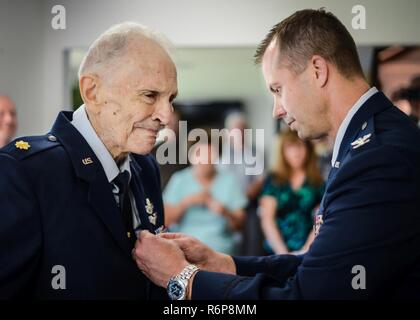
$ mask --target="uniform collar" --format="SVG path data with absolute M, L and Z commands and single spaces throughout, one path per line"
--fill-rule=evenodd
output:
M 131 159 L 130 155 L 126 157 L 122 163 L 118 167 L 112 156 L 105 146 L 102 141 L 97 134 L 91 124 L 86 111 L 85 105 L 81 105 L 73 114 L 73 119 L 71 123 L 79 132 L 84 138 L 98 159 L 102 166 L 109 182 L 111 182 L 117 177 L 120 172 L 127 171 L 131 177 L 130 163 Z
M 358 138 L 366 139 L 365 136 L 369 136 L 369 141 L 375 140 L 375 125 L 374 116 L 379 113 L 380 113 L 389 108 L 394 107 L 391 101 L 381 92 L 377 92 L 368 99 L 363 105 L 363 107 L 358 110 L 351 119 L 347 127 L 341 142 L 338 148 L 338 153 L 337 158 L 332 168 L 339 168 L 346 155 L 351 149 L 355 149 L 353 145 Z
M 379 91 L 375 88 L 377 87 L 372 87 L 358 99 L 348 112 L 346 116 L 342 122 L 338 130 L 336 138 L 334 144 L 332 157 L 331 164 L 334 168 L 335 161 L 336 162 L 340 147 L 342 143 L 345 134 L 352 119 L 357 112 L 367 100 L 373 96 L 373 95 Z
M 63 147 L 74 168 L 75 175 L 79 178 L 85 180 L 88 184 L 87 199 L 93 210 L 100 218 L 109 230 L 116 241 L 119 245 L 126 253 L 127 257 L 131 257 L 132 246 L 127 240 L 125 227 L 122 220 L 118 214 L 118 209 L 112 191 L 112 186 L 109 182 L 102 165 L 92 148 L 87 142 L 85 137 L 72 125 L 73 116 L 73 112 L 64 111 L 66 112 L 60 112 L 55 122 L 51 131 L 51 135 L 56 137 Z M 140 171 L 133 156 L 133 174 L 140 175 Z M 137 179 L 133 179 L 135 183 Z M 82 184 L 75 184 L 79 186 Z M 137 199 L 140 199 L 138 195 Z

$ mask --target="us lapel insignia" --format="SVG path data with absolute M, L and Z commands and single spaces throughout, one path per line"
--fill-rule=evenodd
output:
M 82 163 L 85 165 L 88 165 L 93 163 L 92 159 L 89 157 L 88 158 L 82 159 Z
M 20 140 L 15 143 L 15 147 L 18 149 L 24 150 L 28 150 L 30 148 L 30 144 L 28 142 L 21 140 Z
M 371 134 L 367 134 L 362 137 L 357 139 L 351 143 L 351 145 L 353 148 L 354 149 L 358 148 L 362 146 L 370 141 Z
M 320 228 L 323 223 L 323 219 L 321 214 L 317 215 L 316 214 L 316 218 L 314 228 L 314 233 L 316 237 L 319 233 Z

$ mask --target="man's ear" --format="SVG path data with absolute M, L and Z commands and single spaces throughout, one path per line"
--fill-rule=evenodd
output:
M 315 55 L 312 57 L 310 62 L 314 72 L 315 80 L 319 87 L 324 87 L 326 84 L 328 80 L 330 69 L 329 71 L 329 66 L 326 60 L 322 57 L 318 55 Z
M 93 75 L 82 75 L 79 81 L 80 93 L 84 103 L 96 109 L 99 105 L 100 103 L 99 94 L 98 89 L 99 91 L 99 79 L 97 76 Z

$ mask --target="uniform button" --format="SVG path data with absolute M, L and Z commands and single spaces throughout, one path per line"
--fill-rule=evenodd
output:
M 367 122 L 364 122 L 362 126 L 362 130 L 364 130 L 367 126 Z
M 57 138 L 55 136 L 51 135 L 49 135 L 48 138 L 48 140 L 52 142 L 56 142 L 57 140 Z

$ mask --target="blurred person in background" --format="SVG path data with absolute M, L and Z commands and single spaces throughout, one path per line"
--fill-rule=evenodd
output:
M 406 97 L 409 102 L 411 106 L 411 115 L 417 119 L 417 123 L 419 127 L 420 125 L 420 75 L 417 75 L 412 79 L 410 84 L 407 89 L 406 93 Z
M 391 100 L 394 104 L 397 107 L 406 114 L 420 127 L 420 74 L 411 79 L 410 84 L 406 87 L 401 88 L 394 92 L 391 97 Z
M 229 132 L 229 137 L 224 138 L 230 139 L 230 143 L 224 143 L 221 157 L 219 165 L 219 169 L 228 171 L 234 176 L 238 183 L 237 187 L 241 188 L 248 200 L 248 205 L 245 210 L 246 214 L 245 219 L 241 242 L 241 254 L 250 256 L 263 254 L 262 243 L 264 237 L 261 230 L 260 221 L 257 215 L 258 197 L 261 192 L 264 180 L 264 175 L 254 175 L 246 174 L 246 164 L 244 160 L 239 163 L 234 163 L 234 159 L 245 159 L 245 154 L 249 154 L 255 157 L 255 162 L 264 163 L 264 153 L 254 144 L 250 144 L 245 139 L 244 131 L 249 127 L 244 112 L 235 111 L 228 114 L 225 120 L 225 127 Z
M 230 137 L 233 137 L 230 142 L 223 145 L 223 148 L 219 166 L 223 169 L 231 172 L 236 178 L 240 187 L 246 195 L 249 201 L 255 200 L 261 191 L 263 180 L 262 176 L 251 175 L 247 175 L 245 171 L 246 167 L 245 161 L 241 161 L 241 163 L 234 163 L 233 159 L 244 159 L 244 154 L 249 153 L 256 156 L 256 161 L 260 161 L 264 162 L 264 158 L 262 153 L 254 144 L 250 145 L 245 139 L 244 131 L 248 128 L 248 126 L 245 115 L 241 112 L 232 112 L 225 118 L 225 128 L 229 130 Z
M 16 133 L 18 124 L 17 119 L 17 114 L 15 104 L 11 99 L 11 98 L 5 95 L 0 95 L 0 148 L 1 148 L 10 142 Z
M 404 96 L 405 94 L 405 88 L 401 88 L 393 93 L 391 96 L 391 100 L 394 105 L 408 116 L 411 116 L 412 110 L 410 103 Z
M 266 238 L 264 245 L 268 254 L 302 253 L 307 251 L 314 238 L 312 227 L 314 219 L 314 209 L 319 205 L 323 195 L 324 185 L 317 164 L 317 160 L 313 145 L 310 141 L 302 141 L 295 132 L 289 131 L 280 135 L 279 140 L 280 147 L 278 160 L 271 174 L 266 178 L 260 201 L 260 213 L 262 229 Z
M 318 160 L 318 164 L 322 179 L 326 182 L 332 167 L 331 162 L 333 150 L 333 143 L 330 138 L 329 140 L 327 137 L 312 140 L 314 147 L 315 152 Z
M 214 249 L 229 254 L 237 253 L 234 236 L 235 231 L 241 230 L 245 217 L 244 209 L 247 204 L 247 199 L 231 173 L 217 171 L 217 166 L 213 164 L 218 156 L 218 151 L 211 141 L 202 142 L 201 140 L 192 146 L 189 153 L 191 166 L 173 174 L 163 194 L 165 213 L 165 223 L 172 231 L 181 232 L 196 237 Z

